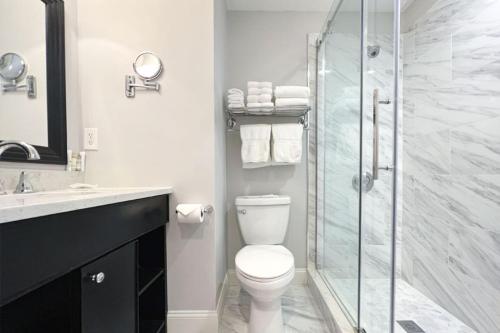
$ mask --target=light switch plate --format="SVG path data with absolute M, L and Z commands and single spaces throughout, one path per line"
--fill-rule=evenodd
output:
M 98 150 L 98 129 L 96 128 L 85 128 L 84 131 L 84 149 L 87 150 Z

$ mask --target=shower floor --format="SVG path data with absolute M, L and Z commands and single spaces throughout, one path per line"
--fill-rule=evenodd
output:
M 434 302 L 403 280 L 399 279 L 396 282 L 396 321 L 413 321 L 426 333 L 477 333 L 443 308 Z M 389 320 L 388 316 L 389 302 L 389 288 L 388 281 L 384 279 L 368 279 L 363 281 L 364 294 L 370 296 L 366 301 L 370 309 L 375 311 L 365 312 L 363 320 L 369 333 L 384 333 L 389 332 L 388 325 Z M 356 298 L 357 282 L 353 279 L 333 279 L 333 283 L 338 296 L 343 299 L 345 298 L 351 300 Z M 395 333 L 408 333 L 396 322 L 395 327 Z M 348 311 L 353 314 L 357 313 L 350 306 L 346 305 Z

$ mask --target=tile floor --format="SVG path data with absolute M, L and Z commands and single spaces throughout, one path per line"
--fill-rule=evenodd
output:
M 413 320 L 421 329 L 427 333 L 477 333 L 446 310 L 434 302 L 402 279 L 396 280 L 396 321 L 407 320 Z M 365 310 L 363 315 L 364 325 L 369 333 L 385 333 L 389 331 L 389 314 L 390 298 L 389 284 L 387 279 L 365 279 L 363 285 L 364 290 Z M 334 283 L 339 297 L 346 297 L 346 299 L 353 299 L 356 297 L 357 283 L 352 279 L 335 279 L 331 282 Z M 395 333 L 407 333 L 400 325 L 396 323 L 395 328 Z M 356 313 L 352 308 L 348 311 L 355 315 Z
M 327 327 L 308 287 L 304 285 L 292 285 L 282 298 L 283 314 L 283 318 L 285 325 L 285 333 L 292 333 L 303 332 L 312 333 L 328 333 L 329 331 Z M 250 296 L 237 285 L 231 285 L 228 290 L 223 311 L 220 333 L 246 333 L 250 309 Z

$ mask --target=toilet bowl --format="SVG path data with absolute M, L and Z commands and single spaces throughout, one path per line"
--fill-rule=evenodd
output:
M 235 202 L 237 210 L 239 226 L 246 245 L 237 254 L 235 258 L 236 274 L 241 284 L 242 288 L 250 294 L 251 298 L 250 316 L 248 328 L 248 333 L 284 333 L 281 305 L 281 297 L 290 285 L 295 273 L 294 258 L 291 252 L 282 245 L 285 237 L 289 220 L 290 197 L 277 195 L 264 195 L 262 196 L 243 196 L 237 197 Z
M 241 249 L 236 256 L 236 274 L 241 284 L 242 288 L 248 292 L 251 297 L 250 316 L 248 330 L 249 333 L 279 333 L 284 332 L 281 305 L 281 297 L 288 288 L 292 281 L 295 273 L 294 264 L 294 258 L 291 252 L 281 245 L 248 245 Z

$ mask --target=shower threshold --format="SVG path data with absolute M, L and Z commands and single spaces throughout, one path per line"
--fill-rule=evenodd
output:
M 405 281 L 399 278 L 396 282 L 396 296 L 395 333 L 421 332 L 430 333 L 478 333 L 469 327 L 443 308 L 424 295 Z M 364 306 L 363 321 L 363 327 L 368 328 L 366 332 L 373 333 L 384 333 L 389 332 L 388 319 L 389 293 L 389 284 L 387 279 L 363 279 L 363 297 L 371 310 L 367 310 L 367 306 Z M 339 299 L 353 299 L 356 294 L 356 288 L 357 284 L 354 279 L 332 279 L 328 276 L 327 280 L 330 285 L 336 292 Z M 397 322 L 413 322 L 422 330 L 409 331 Z M 346 309 L 353 314 L 355 313 L 347 303 Z M 329 275 L 324 269 L 322 274 Z

